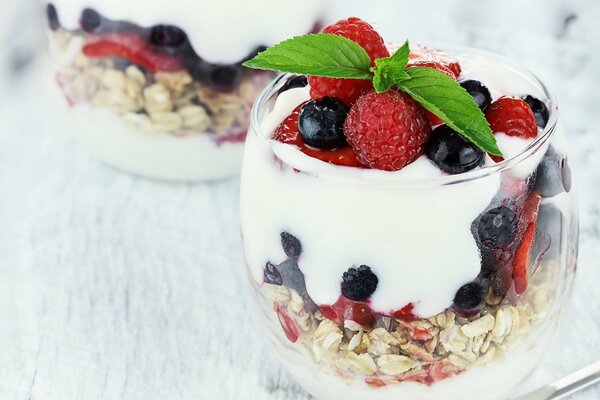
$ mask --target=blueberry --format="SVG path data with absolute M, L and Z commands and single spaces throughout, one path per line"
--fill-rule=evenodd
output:
M 287 80 L 283 86 L 281 88 L 278 93 L 279 94 L 280 94 L 291 89 L 298 88 L 306 87 L 308 84 L 308 80 L 306 76 L 302 75 L 296 75 Z
M 157 25 L 151 28 L 150 35 L 150 43 L 155 46 L 164 47 L 178 47 L 184 45 L 187 39 L 186 34 L 180 29 L 174 26 L 166 25 Z
M 475 168 L 481 165 L 485 156 L 484 152 L 445 124 L 434 129 L 425 148 L 425 152 L 429 159 L 434 163 L 442 170 L 450 174 L 457 174 L 466 172 Z
M 478 229 L 479 238 L 484 246 L 495 249 L 502 248 L 506 248 L 513 240 L 517 227 L 518 222 L 516 214 L 509 208 L 505 206 L 500 206 L 487 211 L 481 218 L 479 222 Z
M 342 294 L 348 299 L 356 301 L 365 301 L 374 293 L 378 285 L 378 277 L 372 272 L 371 268 L 365 265 L 363 265 L 358 268 L 351 268 L 343 274 L 343 280 L 341 286 Z
M 457 292 L 454 298 L 454 308 L 461 314 L 475 314 L 480 311 L 484 304 L 488 286 L 486 282 L 478 279 L 462 286 Z
M 102 22 L 102 18 L 99 13 L 92 9 L 88 8 L 83 10 L 80 21 L 81 26 L 87 33 L 92 33 L 99 28 Z
M 341 147 L 347 144 L 343 129 L 348 112 L 347 106 L 340 100 L 330 97 L 326 97 L 320 100 L 311 101 L 305 104 L 302 108 L 299 118 L 298 129 L 305 143 L 313 147 L 324 150 L 329 150 Z
M 302 251 L 301 242 L 294 236 L 287 232 L 281 232 L 281 242 L 285 253 L 288 257 L 295 258 L 299 257 Z
M 52 31 L 56 31 L 60 28 L 60 24 L 56 8 L 53 4 L 48 4 L 46 10 L 47 17 L 49 26 Z
M 536 173 L 536 188 L 544 198 L 553 197 L 563 192 L 570 192 L 572 184 L 572 178 L 571 169 L 569 165 L 567 157 L 556 152 L 554 148 L 550 147 L 540 163 Z
M 530 95 L 528 95 L 523 97 L 523 99 L 531 108 L 535 116 L 536 122 L 539 128 L 545 128 L 548 122 L 549 118 L 549 112 L 548 108 L 546 104 L 540 100 Z
M 209 78 L 209 83 L 213 86 L 218 89 L 226 90 L 230 90 L 234 88 L 239 82 L 241 78 L 242 70 L 241 65 L 219 65 L 214 67 L 210 73 Z
M 283 285 L 283 279 L 281 275 L 276 266 L 269 262 L 265 265 L 264 272 L 264 282 L 270 284 L 279 286 Z
M 480 82 L 475 80 L 469 80 L 459 83 L 471 96 L 480 109 L 484 110 L 492 103 L 492 98 L 489 89 L 484 85 Z

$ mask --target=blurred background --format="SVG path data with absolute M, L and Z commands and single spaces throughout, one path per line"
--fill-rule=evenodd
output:
M 0 399 L 197 399 L 301 400 L 309 399 L 278 366 L 256 326 L 248 296 L 239 299 L 245 279 L 238 231 L 217 224 L 224 221 L 237 225 L 237 179 L 208 185 L 168 185 L 129 176 L 100 165 L 76 144 L 55 119 L 44 88 L 48 84 L 44 64 L 43 9 L 34 0 L 0 0 Z M 581 206 L 581 249 L 574 301 L 563 335 L 533 384 L 548 382 L 600 358 L 600 301 L 598 260 L 600 256 L 600 129 L 593 120 L 600 112 L 600 2 L 593 0 L 420 0 L 328 0 L 330 20 L 355 15 L 372 22 L 384 37 L 423 43 L 463 45 L 486 49 L 514 58 L 539 75 L 558 95 L 562 121 L 570 135 Z M 199 269 L 196 260 L 208 251 L 211 277 Z M 573 398 L 588 400 L 600 398 L 598 387 Z M 205 240 L 209 226 L 220 241 Z M 213 320 L 229 322 L 214 328 Z M 218 268 L 238 264 L 241 269 Z M 227 283 L 214 290 L 215 281 Z

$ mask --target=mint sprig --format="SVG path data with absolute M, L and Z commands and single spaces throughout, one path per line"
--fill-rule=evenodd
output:
M 394 88 L 407 94 L 476 146 L 493 155 L 502 156 L 491 129 L 484 115 L 472 98 L 458 83 L 443 73 L 432 68 L 424 67 L 408 67 L 410 48 L 408 41 L 390 57 L 375 60 L 375 66 L 371 67 L 371 59 L 365 50 L 355 42 L 340 36 L 328 34 L 311 34 L 290 39 L 266 50 L 243 65 L 250 68 L 333 78 L 371 80 L 377 93 L 382 93 Z
M 250 68 L 326 77 L 368 80 L 372 80 L 371 67 L 371 59 L 365 50 L 355 42 L 342 36 L 327 34 L 311 34 L 287 40 L 264 51 L 243 65 Z

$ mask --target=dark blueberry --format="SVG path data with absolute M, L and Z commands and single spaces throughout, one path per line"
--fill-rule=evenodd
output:
M 240 82 L 243 67 L 240 65 L 221 65 L 219 66 L 215 66 L 213 70 L 210 72 L 209 79 L 209 83 L 216 88 L 224 90 L 229 90 L 234 88 Z
M 554 259 L 560 255 L 560 250 L 563 234 L 563 219 L 562 212 L 556 206 L 549 204 L 542 204 L 540 207 L 538 217 L 538 230 L 549 235 L 550 241 L 550 246 L 545 256 L 549 259 Z
M 553 147 L 550 147 L 540 163 L 536 173 L 536 188 L 544 198 L 552 197 L 564 192 L 568 192 L 571 190 L 572 182 L 571 168 L 565 155 L 557 153 Z
M 287 232 L 281 232 L 281 242 L 285 253 L 288 257 L 295 258 L 299 257 L 302 251 L 301 242 L 294 236 Z
M 548 122 L 549 118 L 549 112 L 548 108 L 546 104 L 540 100 L 530 95 L 528 95 L 523 97 L 523 99 L 531 108 L 535 116 L 536 122 L 539 128 L 545 128 Z
M 91 33 L 98 29 L 102 22 L 102 18 L 99 13 L 92 9 L 88 8 L 83 10 L 80 21 L 81 27 L 87 32 Z
M 478 229 L 479 238 L 484 246 L 495 249 L 502 248 L 506 248 L 513 240 L 517 227 L 518 222 L 516 214 L 509 208 L 505 206 L 501 206 L 487 211 L 481 218 L 479 222 Z
M 299 268 L 295 260 L 289 259 L 281 263 L 277 268 L 281 275 L 283 284 L 287 287 L 294 289 L 301 294 L 306 292 L 305 279 L 303 274 Z
M 469 80 L 459 83 L 471 96 L 480 109 L 484 110 L 492 103 L 492 98 L 489 89 L 484 85 L 480 82 L 475 80 Z
M 60 24 L 56 8 L 53 4 L 48 4 L 46 10 L 48 22 L 49 26 L 52 31 L 56 31 L 60 28 Z
M 365 301 L 374 293 L 378 285 L 378 279 L 369 266 L 364 265 L 357 268 L 351 268 L 343 274 L 343 280 L 341 286 L 342 294 L 348 299 L 356 301 Z
M 306 144 L 313 147 L 324 150 L 329 150 L 341 147 L 347 144 L 343 129 L 348 112 L 347 106 L 340 100 L 330 97 L 325 97 L 323 99 L 309 102 L 303 106 L 299 118 L 298 128 L 303 139 Z
M 484 152 L 445 124 L 434 129 L 425 148 L 425 152 L 429 159 L 434 163 L 442 170 L 450 174 L 458 174 L 466 172 L 475 168 L 481 165 L 485 156 Z
M 286 82 L 281 88 L 278 93 L 279 94 L 280 94 L 291 89 L 298 88 L 306 87 L 308 84 L 308 80 L 306 76 L 302 75 L 296 75 L 287 80 Z
M 265 265 L 264 272 L 264 282 L 270 284 L 279 286 L 283 285 L 283 279 L 281 275 L 276 266 L 269 262 Z
M 150 35 L 150 43 L 155 46 L 164 47 L 178 47 L 183 45 L 186 43 L 187 37 L 185 33 L 180 29 L 174 26 L 166 25 L 157 25 L 151 28 Z
M 477 280 L 462 286 L 457 292 L 454 298 L 454 308 L 462 314 L 476 314 L 483 307 L 488 288 L 488 285 L 483 280 Z

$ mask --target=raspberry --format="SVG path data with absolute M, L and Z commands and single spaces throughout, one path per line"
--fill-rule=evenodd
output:
M 406 94 L 393 90 L 378 95 L 372 91 L 362 96 L 352 108 L 345 123 L 344 131 L 350 144 L 358 155 L 358 160 L 371 168 L 394 171 L 399 170 L 416 160 L 423 153 L 425 144 L 430 136 L 431 128 L 424 108 Z
M 525 101 L 516 98 L 502 97 L 491 104 L 486 111 L 486 117 L 494 133 L 502 132 L 508 135 L 526 139 L 537 137 L 538 129 L 534 114 L 530 107 Z
M 371 25 L 357 18 L 351 18 L 338 22 L 325 28 L 323 33 L 333 34 L 345 37 L 359 44 L 364 48 L 371 58 L 373 65 L 375 60 L 381 58 L 389 57 L 389 52 L 384 43 L 383 39 L 375 30 Z M 309 77 L 309 83 L 311 87 L 311 96 L 315 101 L 327 96 L 337 98 L 343 101 L 348 105 L 352 105 L 361 95 L 372 88 L 372 83 L 366 80 L 346 79 L 340 79 L 317 77 Z
M 299 115 L 305 102 L 295 109 L 293 113 L 284 120 L 276 130 L 274 134 L 273 139 L 280 142 L 297 146 L 302 152 L 310 156 L 335 165 L 363 168 L 363 164 L 357 159 L 357 155 L 351 147 L 347 146 L 334 150 L 321 150 L 308 147 L 304 142 L 299 132 L 298 125 Z
M 435 69 L 443 73 L 448 76 L 454 80 L 456 80 L 458 76 L 447 66 L 438 62 L 430 61 L 418 61 L 414 62 L 410 62 L 407 68 L 416 67 L 425 67 Z M 431 125 L 434 126 L 440 125 L 444 123 L 441 119 L 434 114 L 428 111 L 427 114 Z
M 412 51 L 410 55 L 411 64 L 422 62 L 433 62 L 441 64 L 450 70 L 453 74 L 455 79 L 458 79 L 462 71 L 462 69 L 458 61 L 445 52 L 440 50 L 427 48 L 428 47 L 419 46 Z

